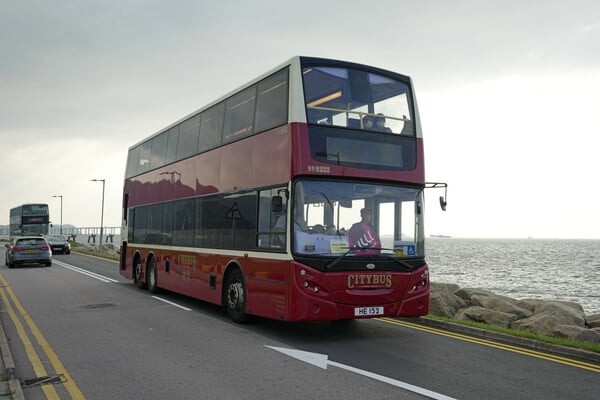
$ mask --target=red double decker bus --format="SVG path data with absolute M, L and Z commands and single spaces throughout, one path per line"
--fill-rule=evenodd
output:
M 420 316 L 428 313 L 430 279 L 424 256 L 423 192 L 425 188 L 422 135 L 411 79 L 404 75 L 360 64 L 319 58 L 295 57 L 254 80 L 129 148 L 124 187 L 120 273 L 154 294 L 160 288 L 224 306 L 233 320 L 241 323 L 252 315 L 288 321 L 349 319 L 388 316 Z

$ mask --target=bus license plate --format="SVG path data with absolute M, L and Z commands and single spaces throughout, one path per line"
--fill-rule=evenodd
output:
M 358 317 L 363 316 L 368 316 L 383 315 L 384 313 L 384 307 L 362 307 L 358 308 L 354 308 L 354 315 Z

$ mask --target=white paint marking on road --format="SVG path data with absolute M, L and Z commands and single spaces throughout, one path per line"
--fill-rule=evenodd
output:
M 106 283 L 111 283 L 111 282 L 115 283 L 119 281 L 99 274 L 68 264 L 67 264 L 63 262 L 55 260 L 53 260 L 53 263 L 66 268 L 80 273 L 99 280 Z
M 328 365 L 344 369 L 373 379 L 422 395 L 435 400 L 455 400 L 454 398 L 397 380 L 374 373 L 332 361 L 328 360 L 328 355 L 278 347 L 266 346 L 267 347 L 292 357 L 299 360 L 313 365 L 326 370 Z
M 152 296 L 152 298 L 159 300 L 166 303 L 187 311 L 191 311 L 191 309 L 180 305 L 165 299 L 161 298 L 157 296 Z

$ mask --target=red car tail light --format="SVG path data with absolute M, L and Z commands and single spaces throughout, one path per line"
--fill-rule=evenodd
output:
M 41 250 L 45 250 L 45 251 L 49 250 L 49 246 L 41 246 L 40 248 Z
M 21 251 L 25 248 L 21 247 L 12 247 L 11 250 L 12 253 L 14 253 L 18 251 Z

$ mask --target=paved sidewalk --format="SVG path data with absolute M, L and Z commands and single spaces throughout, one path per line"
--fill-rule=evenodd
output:
M 2 323 L 0 322 L 0 397 L 4 398 L 8 398 L 16 400 L 25 400 L 21 385 L 19 380 L 15 378 L 15 366 Z

